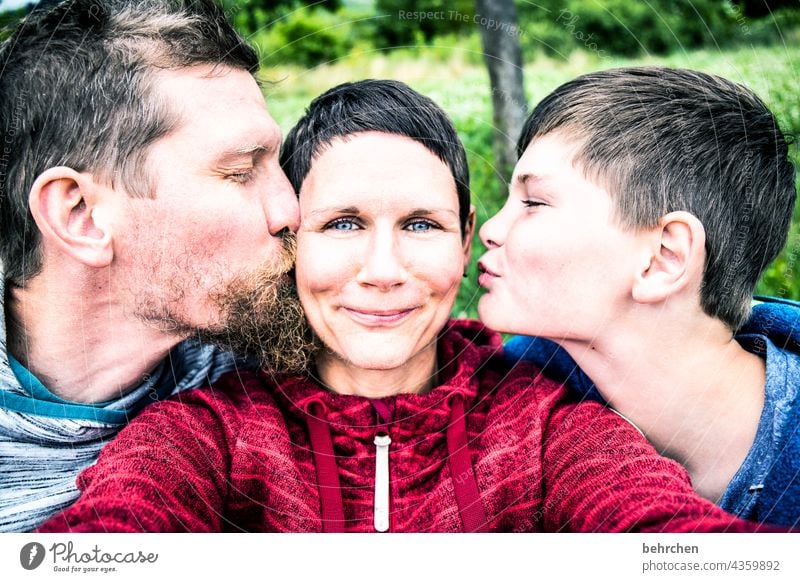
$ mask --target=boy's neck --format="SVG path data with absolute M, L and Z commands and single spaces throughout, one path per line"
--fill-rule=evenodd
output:
M 667 316 L 660 318 L 657 325 L 623 326 L 589 344 L 582 342 L 563 342 L 564 346 L 593 381 L 609 404 L 639 427 L 660 453 L 676 460 L 688 469 L 695 489 L 703 496 L 717 502 L 744 460 L 753 442 L 763 407 L 766 376 L 764 360 L 741 347 L 722 321 L 703 315 L 675 320 Z

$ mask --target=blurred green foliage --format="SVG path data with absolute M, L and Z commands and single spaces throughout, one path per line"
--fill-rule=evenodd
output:
M 577 49 L 598 53 L 601 57 L 661 54 L 704 47 L 720 48 L 783 42 L 786 31 L 792 28 L 792 36 L 796 37 L 800 7 L 786 8 L 754 18 L 746 15 L 741 5 L 725 0 L 649 0 L 645 2 L 631 2 L 627 0 L 538 0 L 534 2 L 517 2 L 520 24 L 525 33 L 521 38 L 524 51 L 529 55 L 539 53 L 565 56 Z
M 11 31 L 18 21 L 22 19 L 28 11 L 28 6 L 11 10 L 7 10 L 0 12 L 0 42 L 5 40 L 11 33 Z
M 800 4 L 784 6 L 772 12 L 756 11 L 753 3 L 733 0 L 649 0 L 643 3 L 624 0 L 516 0 L 520 29 L 519 40 L 526 58 L 530 60 L 539 54 L 567 58 L 574 51 L 592 52 L 602 58 L 645 55 L 661 55 L 704 47 L 719 49 L 800 42 Z M 377 0 L 371 2 L 328 0 L 317 2 L 246 0 L 223 0 L 226 9 L 238 27 L 262 49 L 265 65 L 288 64 L 311 66 L 342 58 L 353 50 L 366 51 L 400 47 L 454 45 L 467 38 L 477 42 L 482 21 L 473 0 Z
M 246 36 L 252 35 L 273 25 L 290 14 L 303 10 L 310 3 L 297 0 L 218 0 L 224 9 L 229 19 L 233 21 L 239 31 Z M 317 9 L 323 9 L 336 12 L 341 6 L 341 0 L 318 0 L 312 3 Z
M 351 20 L 321 9 L 304 9 L 289 13 L 269 26 L 260 30 L 253 35 L 250 40 L 259 47 L 262 63 L 266 66 L 278 63 L 289 62 L 308 67 L 337 60 L 350 52 L 354 45 L 354 38 L 351 32 Z
M 625 0 L 516 0 L 520 29 L 519 39 L 527 61 L 540 54 L 565 58 L 575 51 L 592 52 L 602 58 L 652 54 L 659 55 L 705 47 L 721 49 L 742 46 L 800 43 L 800 4 L 795 0 L 650 0 L 642 3 Z M 265 65 L 292 64 L 312 66 L 345 57 L 354 50 L 364 51 L 443 44 L 451 46 L 466 38 L 476 41 L 482 24 L 473 0 L 318 0 L 311 2 L 296 0 L 219 0 L 239 30 L 260 47 Z M 11 24 L 24 14 L 25 9 L 0 13 L 0 26 Z

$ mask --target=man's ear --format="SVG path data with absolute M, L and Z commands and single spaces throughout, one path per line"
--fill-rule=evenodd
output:
M 463 240 L 464 262 L 464 268 L 465 274 L 470 262 L 471 256 L 472 239 L 474 237 L 476 221 L 476 210 L 474 205 L 470 205 L 470 208 L 464 230 Z
M 683 211 L 676 211 L 663 216 L 657 227 L 652 230 L 651 244 L 647 262 L 637 275 L 632 289 L 633 299 L 640 303 L 656 303 L 665 300 L 693 284 L 699 284 L 702 280 L 705 262 L 705 231 L 703 225 L 693 214 Z
M 90 175 L 79 173 L 69 167 L 54 167 L 48 169 L 38 176 L 33 185 L 29 197 L 29 205 L 32 216 L 42 234 L 43 240 L 59 249 L 63 253 L 90 267 L 101 268 L 109 265 L 113 257 L 110 224 L 102 216 L 97 207 L 99 193 L 105 189 L 99 186 Z

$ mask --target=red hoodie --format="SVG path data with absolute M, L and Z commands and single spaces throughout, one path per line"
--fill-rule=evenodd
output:
M 404 394 L 378 400 L 332 393 L 310 379 L 246 373 L 229 373 L 212 388 L 180 394 L 175 400 L 151 405 L 104 449 L 96 465 L 82 472 L 77 481 L 84 494 L 75 505 L 46 523 L 39 531 L 334 531 L 369 532 L 386 529 L 398 532 L 512 531 L 756 531 L 760 526 L 737 520 L 693 493 L 686 472 L 677 463 L 659 456 L 636 429 L 613 412 L 595 403 L 574 403 L 564 388 L 537 375 L 537 370 L 523 363 L 510 371 L 499 356 L 500 338 L 474 322 L 452 322 L 440 337 L 438 358 L 442 384 L 425 394 Z

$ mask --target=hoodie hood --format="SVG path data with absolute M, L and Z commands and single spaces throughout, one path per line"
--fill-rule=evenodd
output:
M 409 437 L 415 433 L 423 434 L 444 429 L 449 419 L 449 412 L 441 404 L 458 394 L 468 409 L 476 404 L 475 400 L 478 393 L 478 379 L 473 371 L 483 362 L 502 353 L 502 343 L 499 335 L 486 329 L 480 322 L 465 320 L 451 320 L 439 335 L 437 360 L 441 366 L 439 373 L 439 385 L 428 392 L 421 394 L 405 393 L 379 399 L 393 410 L 393 424 L 398 428 L 407 428 Z M 268 372 L 261 372 L 266 384 L 275 387 L 275 397 L 290 414 L 303 418 L 313 402 L 317 402 L 325 408 L 328 420 L 332 426 L 356 432 L 366 429 L 371 432 L 375 425 L 375 412 L 370 399 L 361 396 L 340 394 L 331 391 L 318 382 L 311 380 L 306 376 L 278 377 Z M 416 417 L 421 410 L 425 410 L 424 423 Z

